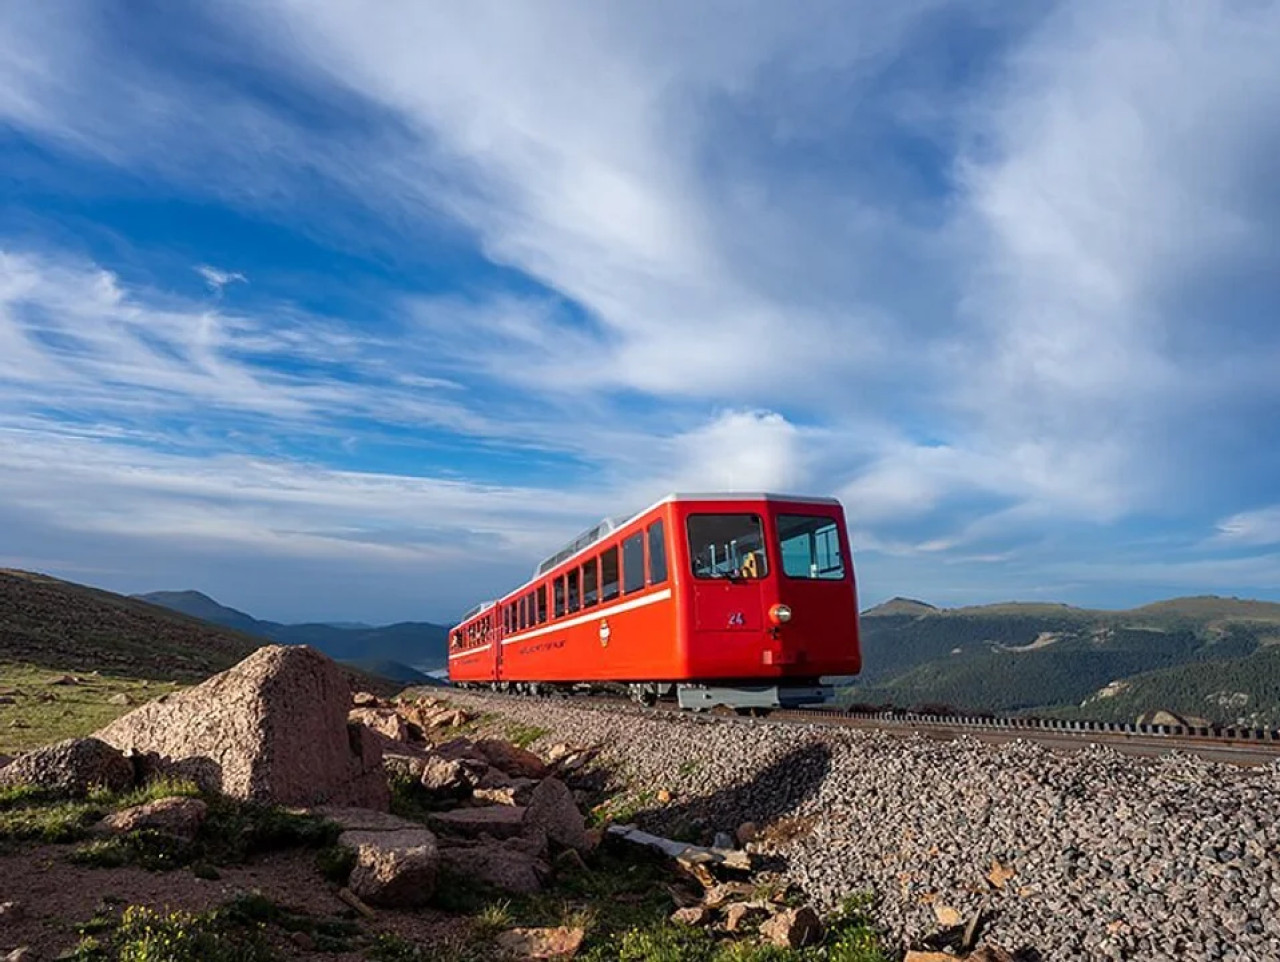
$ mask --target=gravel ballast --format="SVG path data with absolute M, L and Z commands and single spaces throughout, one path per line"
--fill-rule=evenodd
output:
M 640 807 L 637 820 L 650 829 L 673 833 L 732 831 L 748 820 L 766 828 L 766 851 L 783 859 L 786 874 L 824 911 L 854 892 L 875 892 L 878 919 L 904 946 L 937 932 L 952 909 L 966 920 L 986 904 L 985 937 L 1010 949 L 1033 948 L 1045 959 L 1221 960 L 1280 960 L 1280 767 L 1242 768 L 1176 755 L 1155 759 L 1134 758 L 1097 746 L 1058 752 L 1020 741 L 995 746 L 964 738 L 948 742 L 889 733 L 709 717 L 576 702 L 449 693 L 451 700 L 549 731 L 538 744 L 605 745 L 601 758 L 628 784 Z M 672 798 L 660 805 L 655 796 L 664 788 Z

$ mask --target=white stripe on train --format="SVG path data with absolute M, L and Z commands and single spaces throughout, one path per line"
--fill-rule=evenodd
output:
M 525 631 L 502 640 L 501 644 L 505 645 L 530 639 L 559 630 L 582 624 L 605 617 L 670 599 L 672 595 L 671 589 L 667 588 L 658 592 L 628 601 L 592 610 L 586 614 L 562 621 L 531 631 Z

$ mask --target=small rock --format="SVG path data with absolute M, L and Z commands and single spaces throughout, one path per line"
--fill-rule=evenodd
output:
M 522 960 L 567 959 L 575 956 L 582 943 L 585 933 L 581 927 L 559 927 L 555 928 L 519 928 L 500 933 L 495 940 L 498 947 L 505 952 Z
M 749 920 L 762 916 L 767 910 L 763 904 L 754 902 L 735 902 L 728 905 L 724 908 L 724 929 L 729 932 L 736 932 L 741 930 Z
M 0 902 L 0 927 L 19 921 L 24 917 L 25 913 L 22 903 L 10 900 L 10 901 Z
M 99 823 L 100 828 L 113 834 L 121 834 L 141 830 L 153 830 L 178 838 L 189 840 L 194 839 L 207 816 L 208 806 L 201 799 L 186 797 L 171 797 L 160 799 L 110 814 Z
M 122 791 L 132 785 L 134 777 L 134 765 L 118 750 L 95 737 L 67 740 L 26 753 L 0 771 L 0 783 L 9 784 L 23 783 L 73 795 L 83 795 L 95 787 L 103 787 L 111 791 Z
M 80 684 L 80 680 L 70 674 L 65 674 L 49 681 L 48 684 L 52 685 L 67 686 L 75 686 Z
M 107 702 L 109 704 L 119 706 L 127 706 L 133 703 L 128 693 L 120 692 L 108 697 Z
M 676 923 L 694 926 L 702 926 L 708 923 L 711 917 L 711 912 L 704 904 L 677 909 L 671 916 L 671 920 Z
M 552 777 L 544 780 L 533 790 L 525 814 L 525 824 L 543 829 L 550 840 L 562 846 L 584 852 L 589 851 L 585 833 L 585 819 L 575 804 L 571 793 L 561 780 Z
M 960 925 L 963 921 L 963 917 L 957 909 L 951 906 L 940 903 L 934 903 L 933 908 L 938 924 L 944 928 L 948 928 Z
M 543 778 L 548 774 L 547 766 L 538 756 L 531 752 L 504 741 L 496 739 L 483 739 L 474 743 L 474 748 L 484 757 L 487 762 L 514 777 Z
M 979 947 L 967 957 L 966 962 L 1015 962 L 1015 957 L 1010 953 L 997 945 L 984 945 Z
M 352 700 L 352 704 L 356 707 L 376 707 L 380 704 L 379 699 L 376 695 L 365 691 L 354 693 Z
M 944 952 L 928 951 L 908 950 L 902 962 L 958 962 L 957 957 Z
M 483 764 L 469 759 L 450 759 L 434 755 L 423 760 L 419 780 L 423 787 L 430 792 L 441 794 L 464 794 L 474 788 L 483 775 Z
M 587 867 L 578 851 L 569 847 L 562 852 L 554 859 L 554 866 L 558 872 L 585 872 Z
M 739 825 L 735 833 L 739 845 L 744 846 L 756 840 L 759 835 L 759 830 L 755 822 L 748 821 Z
M 814 910 L 807 905 L 783 911 L 762 923 L 760 933 L 763 940 L 782 948 L 798 948 L 816 944 L 822 939 L 822 924 Z
M 28 946 L 21 946 L 9 952 L 4 958 L 4 962 L 35 962 L 35 956 L 33 950 Z
M 1002 865 L 999 861 L 993 859 L 987 877 L 991 884 L 998 889 L 1003 889 L 1006 885 L 1016 874 L 1013 868 Z
M 728 832 L 718 832 L 714 834 L 713 847 L 719 849 L 732 849 L 734 846 L 734 839 Z
M 444 848 L 441 859 L 458 875 L 485 883 L 512 894 L 531 895 L 540 891 L 550 869 L 535 854 L 526 850 L 524 839 L 513 838 L 502 844 L 489 840 L 464 846 Z
M 708 890 L 704 898 L 704 904 L 711 908 L 716 908 L 735 900 L 740 900 L 753 894 L 755 890 L 754 886 L 744 882 L 723 882 Z
M 348 722 L 364 725 L 383 735 L 396 741 L 403 742 L 409 740 L 409 731 L 407 723 L 399 714 L 392 710 L 366 707 L 357 707 L 348 712 Z
M 349 831 L 339 837 L 338 845 L 356 851 L 356 862 L 348 884 L 354 894 L 367 904 L 394 907 L 419 907 L 426 904 L 434 893 L 439 857 L 435 836 L 424 827 L 386 832 Z
M 304 931 L 295 931 L 290 934 L 290 940 L 300 949 L 307 952 L 314 951 L 316 944 L 314 939 L 311 935 Z
M 500 787 L 476 787 L 472 792 L 472 798 L 492 804 L 513 805 L 527 805 L 539 783 L 533 779 L 520 778 L 512 780 L 508 785 Z
M 476 836 L 487 834 L 498 839 L 520 835 L 525 826 L 524 819 L 526 809 L 519 806 L 496 805 L 476 808 L 463 808 L 431 815 L 432 824 L 461 835 Z

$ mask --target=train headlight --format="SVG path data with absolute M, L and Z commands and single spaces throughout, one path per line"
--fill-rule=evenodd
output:
M 775 604 L 770 608 L 768 613 L 771 621 L 775 624 L 779 625 L 787 623 L 792 619 L 792 611 L 790 607 L 784 604 Z

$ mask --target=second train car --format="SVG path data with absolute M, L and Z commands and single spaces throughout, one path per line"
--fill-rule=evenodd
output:
M 588 686 L 622 686 L 644 703 L 674 693 L 683 708 L 704 709 L 724 705 L 743 710 L 798 706 L 826 701 L 832 694 L 823 677 L 857 675 L 861 666 L 856 587 L 843 510 L 836 499 L 769 494 L 672 494 L 631 518 L 603 521 L 539 564 L 531 580 L 502 598 L 476 606 L 449 634 L 449 677 L 453 683 L 540 692 Z

